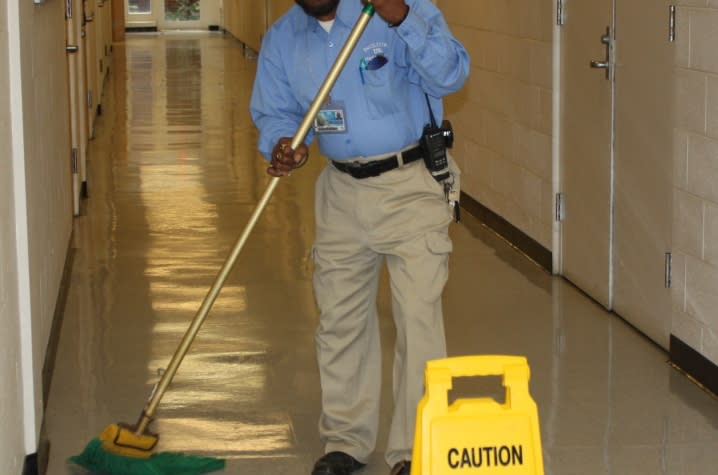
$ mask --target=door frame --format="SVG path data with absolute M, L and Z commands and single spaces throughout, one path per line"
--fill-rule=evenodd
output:
M 562 176 L 561 171 L 562 158 L 560 149 L 562 133 L 561 124 L 561 118 L 562 96 L 561 92 L 562 82 L 561 78 L 562 36 L 562 29 L 563 10 L 559 11 L 560 1 L 553 1 L 553 30 L 552 39 L 553 43 L 552 60 L 552 179 L 553 196 L 552 207 L 553 212 L 552 231 L 552 273 L 559 276 L 562 272 L 562 250 L 561 246 L 562 234 L 562 228 L 559 213 L 559 205 L 558 198 L 561 191 Z
M 643 236 L 642 241 L 646 246 L 664 242 L 664 235 L 660 232 L 650 243 L 645 240 L 653 237 L 654 232 L 650 229 L 643 233 L 622 231 L 631 221 L 626 218 L 627 207 L 636 200 L 627 200 L 621 191 L 629 189 L 625 180 L 635 180 L 636 172 L 627 171 L 633 161 L 625 141 L 629 136 L 620 122 L 627 113 L 620 106 L 626 103 L 621 98 L 619 89 L 630 83 L 625 74 L 621 75 L 619 49 L 626 44 L 626 27 L 618 20 L 625 21 L 625 17 L 620 17 L 622 2 L 618 0 L 603 0 L 611 7 L 608 56 L 610 89 L 610 140 L 608 157 L 608 234 L 607 291 L 606 302 L 597 300 L 609 311 L 613 312 L 634 326 L 660 346 L 667 348 L 670 334 L 670 302 L 660 306 L 666 310 L 665 314 L 644 309 L 645 305 L 638 305 L 633 297 L 626 299 L 626 295 L 646 294 L 656 291 L 655 282 L 663 279 L 663 275 L 657 275 L 653 281 L 647 281 L 645 274 L 641 279 L 639 270 L 651 267 L 650 276 L 657 272 L 653 267 L 658 267 L 664 263 L 664 253 L 656 253 L 656 266 L 652 261 L 633 259 L 630 264 L 624 257 L 638 255 L 630 251 L 633 236 Z M 562 64 L 562 35 L 564 26 L 560 26 L 557 1 L 555 7 L 553 78 L 553 163 L 554 209 L 556 213 L 553 230 L 553 274 L 566 275 L 563 246 L 566 236 L 564 224 L 559 217 L 557 198 L 563 190 L 563 171 L 569 157 L 563 155 L 562 145 L 565 140 L 562 113 L 563 90 L 562 75 L 566 70 L 566 64 Z M 662 229 L 667 227 L 670 232 L 672 212 L 661 215 Z M 662 244 L 666 253 L 671 252 L 670 234 L 667 242 Z M 672 189 L 663 190 L 666 196 L 672 196 Z M 657 208 L 644 208 L 651 211 L 665 208 L 661 205 Z M 662 294 L 651 293 L 654 298 L 658 295 L 662 299 Z M 669 171 L 672 167 L 662 162 Z M 617 44 L 617 34 L 622 35 Z M 643 203 L 652 203 L 650 198 Z M 594 59 L 587 57 L 586 63 Z M 634 118 L 633 123 L 641 123 Z M 631 280 L 640 283 L 634 285 Z M 570 201 L 566 206 L 570 209 Z M 665 149 L 671 148 L 664 144 Z M 634 187 L 629 188 L 635 193 Z M 622 27 L 623 31 L 616 31 Z
M 79 110 L 81 102 L 81 97 L 79 88 L 78 67 L 80 49 L 77 17 L 76 0 L 65 0 L 66 50 L 67 64 L 69 110 L 68 114 L 71 150 L 72 196 L 73 215 L 78 217 L 80 210 L 81 187 L 80 182 L 80 155 Z

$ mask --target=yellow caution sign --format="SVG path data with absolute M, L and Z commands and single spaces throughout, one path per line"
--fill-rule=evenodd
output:
M 426 392 L 417 409 L 417 421 L 411 468 L 411 475 L 544 475 L 537 406 L 530 396 L 528 388 L 530 371 L 526 358 L 517 356 L 466 356 L 429 361 L 426 368 Z M 453 377 L 503 376 L 503 385 L 506 389 L 506 397 L 503 405 L 491 398 L 458 399 L 449 406 L 448 401 L 448 392 L 452 387 Z

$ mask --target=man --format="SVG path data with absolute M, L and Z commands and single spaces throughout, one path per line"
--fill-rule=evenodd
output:
M 452 247 L 447 228 L 452 218 L 452 205 L 446 200 L 453 180 L 458 180 L 458 169 L 452 167 L 454 177 L 439 183 L 425 166 L 419 141 L 432 116 L 441 124 L 443 112 L 441 97 L 460 89 L 468 76 L 469 60 L 465 49 L 451 34 L 442 15 L 430 0 L 372 0 L 378 18 L 372 19 L 317 118 L 314 129 L 295 151 L 288 144 L 366 3 L 360 0 L 296 0 L 297 5 L 273 25 L 263 40 L 251 104 L 251 114 L 259 130 L 259 149 L 270 162 L 268 174 L 283 177 L 306 162 L 309 142 L 317 135 L 322 153 L 331 159 L 316 183 L 316 240 L 313 250 L 315 295 L 321 316 L 316 341 L 322 393 L 322 412 L 318 426 L 326 453 L 315 464 L 312 475 L 347 475 L 363 466 L 374 449 L 377 435 L 381 376 L 381 353 L 375 300 L 381 263 L 385 258 L 390 276 L 393 316 L 397 331 L 393 377 L 394 408 L 385 458 L 393 475 L 409 475 L 417 404 L 423 394 L 423 374 L 426 360 L 445 357 L 446 352 L 440 296 L 448 276 L 448 257 Z

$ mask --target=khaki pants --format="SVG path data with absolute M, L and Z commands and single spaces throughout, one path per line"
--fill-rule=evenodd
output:
M 326 452 L 340 450 L 365 463 L 376 444 L 379 414 L 381 371 L 381 353 L 376 301 L 379 273 L 382 259 L 386 258 L 390 278 L 393 317 L 397 334 L 394 353 L 393 382 L 394 407 L 386 456 L 389 465 L 411 457 L 417 405 L 423 394 L 424 367 L 427 360 L 446 357 L 446 350 L 441 303 L 441 295 L 448 276 L 448 258 L 453 246 L 447 233 L 452 214 L 441 185 L 432 178 L 422 162 L 418 161 L 376 177 L 359 180 L 339 171 L 330 164 L 321 173 L 316 186 L 316 240 L 313 253 L 315 263 L 314 290 L 321 314 L 316 343 L 322 390 L 322 413 L 319 426 Z

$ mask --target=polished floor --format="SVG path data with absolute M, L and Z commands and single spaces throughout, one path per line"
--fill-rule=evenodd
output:
M 135 421 L 161 368 L 165 365 L 268 181 L 256 150 L 256 135 L 247 113 L 255 62 L 235 40 L 218 34 L 129 35 L 125 43 L 115 45 L 111 70 L 89 156 L 89 197 L 75 223 L 71 282 L 46 417 L 46 427 L 51 445 L 49 475 L 85 473 L 64 462 L 111 421 Z M 718 473 L 718 401 L 670 367 L 666 354 L 569 284 L 544 272 L 465 213 L 464 221 L 451 229 L 455 247 L 444 304 L 450 355 L 514 354 L 527 356 L 532 370 L 531 392 L 539 407 L 546 474 L 558 475 L 705 475 Z M 280 183 L 208 320 L 159 409 L 154 427 L 162 436 L 160 449 L 189 451 L 228 458 L 226 474 L 308 475 L 314 459 L 323 453 L 317 435 L 320 392 L 312 338 L 317 321 L 311 286 L 311 262 L 308 258 L 313 232 L 313 180 L 323 164 L 316 154 L 308 166 Z M 386 280 L 379 296 L 386 389 L 389 385 L 393 333 Z M 498 381 L 459 380 L 453 395 L 497 394 Z M 387 474 L 382 455 L 389 418 L 382 417 L 377 451 L 362 475 Z M 390 390 L 384 391 L 384 417 L 390 412 Z

